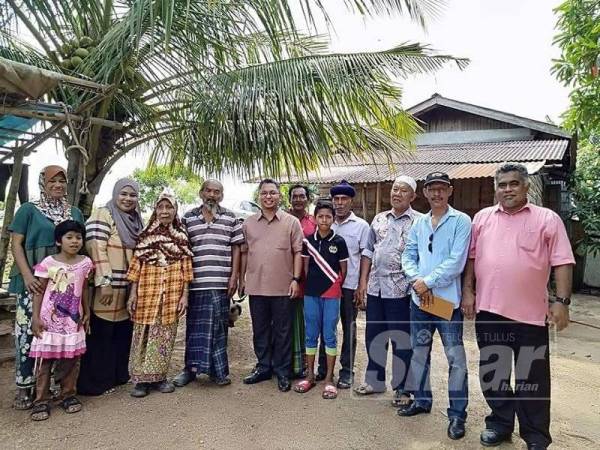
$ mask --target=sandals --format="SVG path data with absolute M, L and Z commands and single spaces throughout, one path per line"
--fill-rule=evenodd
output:
M 42 421 L 47 420 L 50 416 L 50 407 L 49 403 L 45 402 L 41 402 L 34 405 L 32 410 L 30 414 L 31 421 Z
M 79 412 L 82 408 L 82 404 L 75 396 L 71 396 L 66 398 L 61 401 L 61 405 L 64 410 L 67 414 L 73 414 Z
M 386 391 L 378 391 L 374 389 L 371 385 L 367 383 L 364 383 L 354 389 L 354 392 L 359 395 L 363 396 L 375 394 L 384 392 Z
M 322 394 L 322 398 L 328 400 L 334 399 L 337 398 L 337 393 L 338 395 L 337 388 L 332 384 L 326 384 L 323 390 Z
M 33 408 L 33 398 L 32 394 L 31 389 L 23 389 L 19 388 L 13 402 L 13 408 L 17 410 L 27 410 Z
M 298 382 L 294 385 L 293 390 L 298 393 L 306 393 L 316 386 L 316 382 L 313 380 L 305 379 Z

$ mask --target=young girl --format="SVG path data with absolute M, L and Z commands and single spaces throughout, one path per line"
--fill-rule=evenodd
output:
M 304 272 L 306 276 L 304 304 L 306 354 L 308 367 L 307 378 L 294 385 L 294 391 L 301 393 L 306 393 L 315 386 L 314 363 L 317 350 L 319 334 L 324 341 L 326 353 L 327 369 L 322 397 L 326 399 L 335 399 L 337 395 L 337 390 L 333 383 L 333 373 L 337 352 L 336 330 L 340 314 L 340 300 L 342 293 L 342 286 L 347 270 L 348 250 L 344 239 L 331 230 L 334 218 L 334 209 L 332 203 L 328 201 L 320 201 L 315 208 L 315 216 L 317 224 L 317 231 L 312 235 L 304 239 L 302 255 L 304 260 Z
M 87 257 L 78 254 L 84 244 L 85 230 L 83 225 L 72 220 L 67 220 L 57 225 L 54 234 L 59 253 L 45 258 L 35 268 L 35 276 L 40 279 L 43 294 L 34 295 L 32 330 L 34 335 L 29 356 L 36 359 L 37 378 L 36 387 L 36 396 L 30 418 L 35 421 L 46 420 L 50 414 L 50 395 L 49 388 L 52 365 L 56 363 L 55 372 L 60 374 L 61 404 L 66 413 L 75 413 L 81 410 L 82 405 L 75 396 L 79 357 L 86 351 L 85 334 L 88 329 L 89 317 L 89 308 L 87 300 L 87 279 L 93 268 L 92 261 Z

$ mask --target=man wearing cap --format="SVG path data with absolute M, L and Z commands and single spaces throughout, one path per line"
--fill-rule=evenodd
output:
M 548 322 L 554 324 L 559 332 L 568 325 L 572 274 L 572 267 L 575 261 L 562 218 L 549 209 L 528 203 L 529 177 L 526 166 L 508 163 L 496 170 L 495 179 L 497 205 L 483 209 L 474 216 L 469 257 L 465 271 L 462 307 L 468 320 L 476 317 L 475 330 L 480 351 L 479 372 L 480 385 L 491 412 L 485 419 L 486 427 L 480 435 L 481 445 L 496 446 L 511 438 L 517 416 L 519 423 L 519 432 L 529 449 L 545 449 L 552 441 L 550 433 L 550 396 L 551 390 Z M 554 273 L 556 296 L 549 299 L 547 286 L 552 269 Z M 514 358 L 514 383 L 510 382 Z
M 399 416 L 411 416 L 430 412 L 432 405 L 432 396 L 429 378 L 430 358 L 433 334 L 437 330 L 440 335 L 449 366 L 448 388 L 450 405 L 446 412 L 449 419 L 447 433 L 450 439 L 461 439 L 465 433 L 466 410 L 468 402 L 467 365 L 462 336 L 463 320 L 460 308 L 461 294 L 461 274 L 466 262 L 470 238 L 471 222 L 467 215 L 449 206 L 448 201 L 453 191 L 449 176 L 441 172 L 433 172 L 426 176 L 423 192 L 431 207 L 431 211 L 417 219 L 411 229 L 402 258 L 403 269 L 412 284 L 413 293 L 410 313 L 411 327 L 411 340 L 413 355 L 405 388 L 413 391 L 415 399 L 409 407 L 397 410 Z M 429 305 L 433 302 L 442 302 L 438 297 L 454 305 L 450 321 L 424 311 L 419 307 Z
M 376 215 L 370 227 L 369 238 L 361 260 L 361 276 L 357 292 L 359 298 L 367 297 L 365 342 L 368 359 L 364 383 L 355 389 L 356 394 L 365 395 L 386 391 L 386 365 L 390 340 L 393 354 L 391 385 L 395 392 L 393 405 L 397 407 L 406 407 L 410 402 L 410 393 L 405 391 L 405 381 L 412 354 L 410 342 L 410 298 L 411 286 L 402 269 L 401 259 L 410 229 L 415 219 L 422 215 L 411 208 L 411 203 L 416 197 L 417 182 L 412 178 L 407 176 L 399 176 L 393 183 L 390 194 L 392 209 Z
M 358 313 L 358 307 L 362 305 L 363 299 L 355 295 L 359 283 L 361 266 L 361 255 L 367 244 L 369 232 L 369 225 L 365 220 L 356 216 L 352 211 L 352 201 L 356 194 L 355 190 L 345 179 L 339 184 L 334 186 L 329 190 L 335 210 L 335 220 L 332 226 L 334 232 L 344 238 L 348 249 L 349 257 L 347 268 L 347 274 L 342 287 L 342 298 L 340 304 L 340 316 L 343 333 L 340 361 L 341 367 L 337 384 L 338 389 L 348 389 L 352 386 L 354 374 L 353 367 L 357 342 L 355 321 Z M 319 354 L 319 367 L 316 379 L 321 380 L 325 378 L 326 361 L 323 340 L 322 339 Z

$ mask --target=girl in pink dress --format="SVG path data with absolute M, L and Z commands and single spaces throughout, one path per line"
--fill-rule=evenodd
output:
M 78 372 L 78 359 L 86 351 L 86 333 L 89 321 L 89 307 L 87 299 L 87 279 L 93 269 L 93 264 L 90 258 L 79 254 L 85 238 L 85 228 L 78 222 L 67 220 L 57 225 L 55 229 L 55 240 L 59 252 L 55 255 L 46 257 L 35 268 L 35 276 L 39 278 L 43 286 L 44 295 L 38 294 L 34 295 L 32 330 L 34 335 L 29 356 L 36 359 L 37 378 L 36 387 L 36 396 L 31 416 L 32 420 L 38 421 L 48 419 L 50 412 L 50 375 L 53 364 L 56 364 L 55 373 L 61 374 L 60 382 L 61 390 L 61 405 L 68 414 L 80 411 L 82 405 L 75 396 L 75 389 Z

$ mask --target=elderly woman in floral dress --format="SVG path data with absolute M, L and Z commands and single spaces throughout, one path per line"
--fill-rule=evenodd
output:
M 188 303 L 188 284 L 193 280 L 192 263 L 192 253 L 187 235 L 177 215 L 177 202 L 171 194 L 164 193 L 159 196 L 148 226 L 140 235 L 128 272 L 128 278 L 132 283 L 128 306 L 134 325 L 129 368 L 132 382 L 136 385 L 130 394 L 135 397 L 145 397 L 151 388 L 155 388 L 164 393 L 174 392 L 174 385 L 166 379 L 174 344 L 179 318 L 185 314 Z

